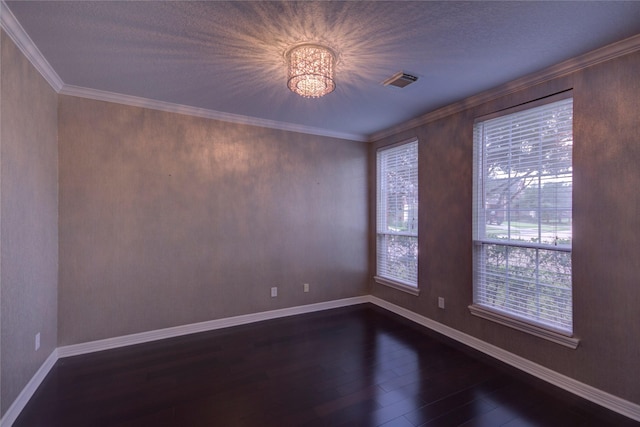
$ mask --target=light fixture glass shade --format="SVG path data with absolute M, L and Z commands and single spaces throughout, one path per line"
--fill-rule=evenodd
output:
M 336 60 L 335 54 L 330 49 L 323 46 L 311 44 L 305 44 L 294 47 L 285 54 L 288 61 L 288 85 L 289 89 L 301 96 L 314 98 L 321 97 L 331 92 L 335 89 L 334 75 L 335 59 Z

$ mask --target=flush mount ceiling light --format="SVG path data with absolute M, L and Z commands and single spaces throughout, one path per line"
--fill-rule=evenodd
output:
M 301 96 L 309 98 L 318 98 L 330 93 L 335 89 L 334 74 L 336 55 L 332 50 L 324 46 L 313 44 L 302 44 L 294 47 L 287 51 L 285 55 L 288 63 L 288 86 L 291 91 Z

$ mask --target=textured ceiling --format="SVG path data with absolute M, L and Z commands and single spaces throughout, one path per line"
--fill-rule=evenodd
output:
M 241 116 L 318 129 L 360 139 L 456 101 L 603 46 L 640 33 L 640 2 L 595 2 L 407 2 L 361 1 L 339 2 L 316 1 L 292 2 L 156 1 L 6 1 L 8 7 L 64 84 L 167 102 Z M 287 90 L 283 53 L 290 45 L 305 41 L 325 43 L 338 53 L 336 91 L 320 99 L 304 99 Z M 419 81 L 403 89 L 382 86 L 380 82 L 400 70 L 416 75 Z

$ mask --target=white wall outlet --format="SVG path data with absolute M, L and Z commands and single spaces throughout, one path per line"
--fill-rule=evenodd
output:
M 278 291 L 277 287 L 272 287 L 271 290 L 271 297 L 277 297 L 278 293 Z
M 438 297 L 438 307 L 441 309 L 445 309 L 445 299 L 442 297 Z
M 307 293 L 308 291 L 309 293 L 309 285 L 308 283 L 304 283 L 303 286 L 303 292 Z
M 40 333 L 38 332 L 35 336 L 35 351 L 37 351 L 40 347 Z

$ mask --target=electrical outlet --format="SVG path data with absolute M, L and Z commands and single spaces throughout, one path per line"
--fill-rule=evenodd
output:
M 303 286 L 303 292 L 307 293 L 308 291 L 309 293 L 309 285 L 308 283 L 304 283 Z
M 272 287 L 271 290 L 271 297 L 277 297 L 278 293 L 278 291 L 277 287 Z
M 37 351 L 40 347 L 40 333 L 38 332 L 35 336 L 35 351 Z
M 438 297 L 438 307 L 441 309 L 445 309 L 445 299 L 442 297 Z

